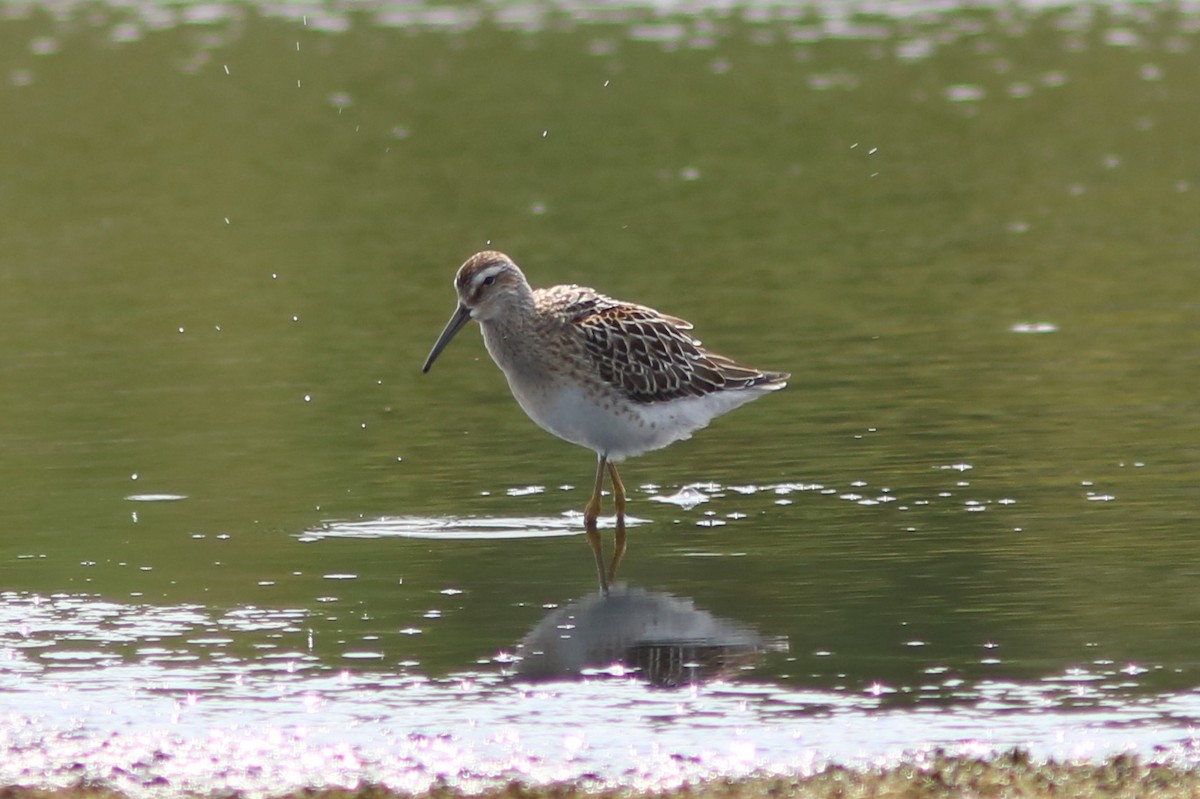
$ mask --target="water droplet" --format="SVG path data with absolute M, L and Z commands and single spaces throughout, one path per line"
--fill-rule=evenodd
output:
M 972 84 L 955 84 L 947 87 L 945 91 L 946 98 L 952 102 L 977 102 L 981 100 L 986 96 L 986 92 L 983 87 Z
M 59 49 L 59 43 L 56 39 L 49 37 L 36 37 L 30 43 L 30 51 L 36 55 L 46 55 L 56 53 Z
M 1105 32 L 1104 37 L 1105 43 L 1111 46 L 1122 47 L 1134 47 L 1140 44 L 1141 38 L 1136 31 L 1126 28 L 1112 28 Z
M 1059 329 L 1056 324 L 1048 322 L 1038 322 L 1034 323 L 1016 323 L 1009 328 L 1010 332 L 1023 333 L 1046 333 L 1055 332 Z

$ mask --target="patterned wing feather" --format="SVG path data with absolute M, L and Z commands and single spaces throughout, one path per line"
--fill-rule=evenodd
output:
M 707 351 L 687 331 L 693 327 L 690 323 L 643 306 L 621 302 L 599 295 L 591 295 L 574 304 L 571 320 L 583 336 L 588 354 L 594 361 L 603 380 L 636 402 L 647 403 L 662 402 L 685 397 L 698 397 L 718 391 L 754 387 L 780 387 L 787 376 L 780 373 L 765 373 Z

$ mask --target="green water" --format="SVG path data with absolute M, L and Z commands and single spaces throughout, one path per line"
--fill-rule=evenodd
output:
M 379 652 L 370 668 L 444 675 L 512 646 L 546 611 L 595 587 L 583 537 L 460 539 L 325 536 L 330 524 L 386 518 L 500 517 L 532 530 L 584 505 L 594 456 L 544 434 L 525 419 L 470 329 L 422 376 L 418 368 L 455 302 L 449 281 L 462 259 L 485 246 L 508 251 L 536 285 L 577 282 L 693 320 L 706 345 L 754 365 L 793 373 L 790 388 L 722 418 L 691 440 L 629 462 L 623 470 L 637 518 L 622 577 L 791 641 L 760 668 L 764 678 L 822 686 L 915 682 L 932 662 L 962 674 L 1036 680 L 1087 663 L 1144 664 L 1136 690 L 1195 687 L 1200 656 L 1200 402 L 1200 189 L 1197 18 L 1166 6 L 852 18 L 853 30 L 798 12 L 765 21 L 712 12 L 665 22 L 645 12 L 551 13 L 531 32 L 488 21 L 453 26 L 383 24 L 373 13 L 349 14 L 347 31 L 271 16 L 235 4 L 213 21 L 186 21 L 187 7 L 165 9 L 161 29 L 136 23 L 139 11 L 81 4 L 55 14 L 14 5 L 0 21 L 0 459 L 5 533 L 0 538 L 0 588 L 21 593 L 85 595 L 127 604 L 199 603 L 218 614 L 249 606 L 305 610 L 310 620 L 281 641 L 340 667 L 348 650 Z M 712 484 L 710 501 L 689 510 L 651 500 L 695 483 Z M 252 654 L 255 636 L 229 644 Z

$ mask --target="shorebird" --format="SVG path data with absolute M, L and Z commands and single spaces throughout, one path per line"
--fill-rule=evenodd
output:
M 625 516 L 626 496 L 616 465 L 624 459 L 667 446 L 706 426 L 712 419 L 762 395 L 785 387 L 789 374 L 752 368 L 707 350 L 690 333 L 691 323 L 644 306 L 612 299 L 586 287 L 569 284 L 534 290 L 516 264 L 503 252 L 485 251 L 474 254 L 458 269 L 454 284 L 459 304 L 427 356 L 421 371 L 425 373 L 450 341 L 472 318 L 480 324 L 486 350 L 506 377 L 513 396 L 532 421 L 555 436 L 596 451 L 598 463 L 592 495 L 584 510 L 585 532 L 595 559 L 601 591 L 607 594 L 626 548 Z M 611 479 L 616 528 L 612 562 L 606 570 L 597 525 L 606 470 Z

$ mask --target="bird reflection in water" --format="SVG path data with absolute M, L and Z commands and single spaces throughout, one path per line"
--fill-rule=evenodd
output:
M 519 644 L 516 678 L 535 681 L 573 679 L 599 674 L 631 673 L 656 686 L 670 687 L 732 676 L 756 665 L 767 651 L 788 651 L 787 637 L 766 637 L 743 623 L 719 618 L 694 606 L 692 600 L 644 589 L 619 585 L 611 587 L 609 595 L 598 593 L 556 609 L 544 618 Z

